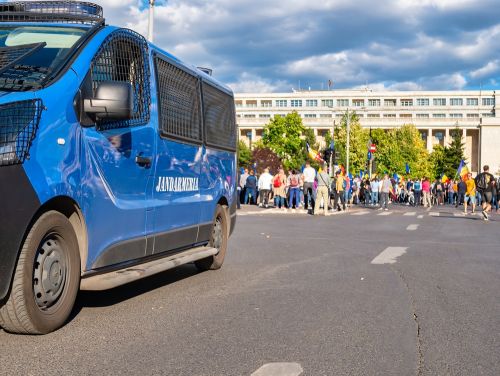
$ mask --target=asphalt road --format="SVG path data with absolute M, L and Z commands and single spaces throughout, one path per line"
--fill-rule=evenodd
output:
M 483 222 L 479 216 L 461 216 L 455 208 L 442 207 L 431 212 L 395 206 L 389 213 L 366 209 L 326 217 L 315 217 L 299 214 L 253 214 L 246 209 L 239 217 L 224 267 L 219 271 L 198 273 L 192 264 L 110 291 L 80 293 L 71 321 L 57 332 L 41 337 L 11 335 L 0 331 L 0 375 L 70 374 L 213 375 L 250 375 L 266 363 L 287 362 L 298 364 L 306 375 L 500 375 L 500 215 L 493 215 L 491 222 Z M 387 254 L 394 251 L 402 255 L 393 258 L 394 263 L 372 264 L 373 260 L 388 260 Z

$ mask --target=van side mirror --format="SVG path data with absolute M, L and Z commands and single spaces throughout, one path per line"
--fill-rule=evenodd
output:
M 128 120 L 132 118 L 133 114 L 134 95 L 131 84 L 127 82 L 103 81 L 98 86 L 96 90 L 95 98 L 88 98 L 84 99 L 83 111 L 92 118 L 96 120 Z

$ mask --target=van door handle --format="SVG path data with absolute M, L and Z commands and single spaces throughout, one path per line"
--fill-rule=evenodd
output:
M 148 168 L 151 166 L 152 161 L 151 157 L 146 157 L 139 155 L 135 157 L 135 163 L 141 167 Z

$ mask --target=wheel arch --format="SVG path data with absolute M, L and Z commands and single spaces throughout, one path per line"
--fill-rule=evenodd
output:
M 45 213 L 52 210 L 56 211 L 67 217 L 74 230 L 78 243 L 81 264 L 80 268 L 81 274 L 86 268 L 88 253 L 88 235 L 85 220 L 82 212 L 76 201 L 67 196 L 57 196 L 44 203 L 39 209 L 32 220 L 30 226 Z
M 227 223 L 227 236 L 229 237 L 231 233 L 231 225 L 229 209 L 229 204 L 227 199 L 225 196 L 221 196 L 218 201 L 217 204 L 222 206 Z

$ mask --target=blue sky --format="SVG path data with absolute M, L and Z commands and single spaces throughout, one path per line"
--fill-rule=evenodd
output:
M 332 80 L 336 89 L 368 87 L 377 90 L 421 90 L 500 89 L 500 0 L 494 0 L 269 0 L 157 0 L 155 23 L 155 43 L 181 59 L 194 65 L 212 67 L 215 77 L 232 87 L 235 92 L 288 92 L 295 88 L 326 89 L 328 80 Z M 102 6 L 108 23 L 131 28 L 146 36 L 147 30 L 147 0 L 94 0 Z

